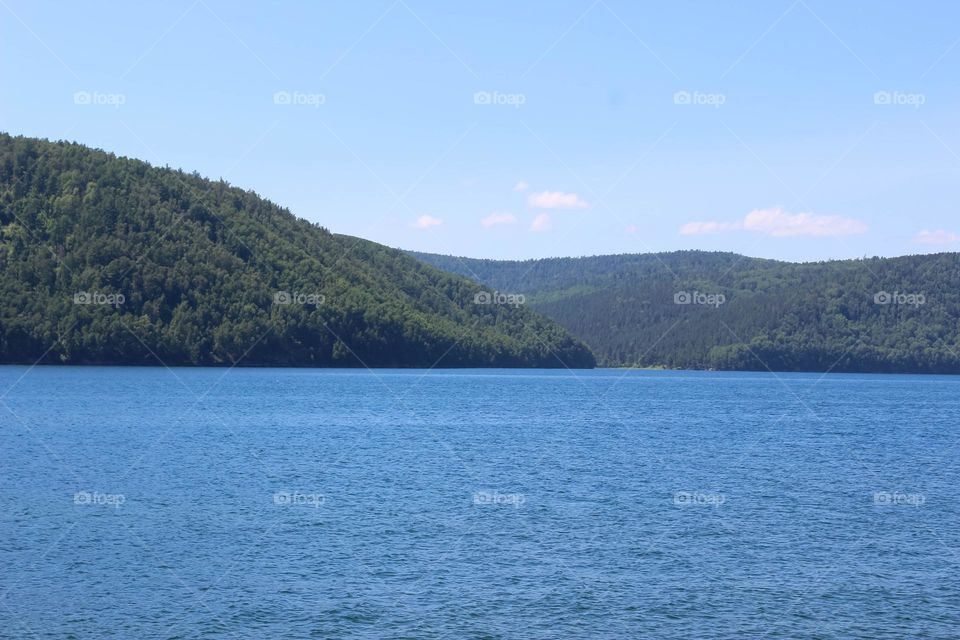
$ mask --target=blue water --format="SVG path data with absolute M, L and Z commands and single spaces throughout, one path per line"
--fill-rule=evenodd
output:
M 960 377 L 614 371 L 321 371 L 317 370 L 0 367 L 0 638 L 958 638 L 960 622 Z

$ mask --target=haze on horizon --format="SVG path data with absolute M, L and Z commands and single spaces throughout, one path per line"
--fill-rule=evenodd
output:
M 151 6 L 66 4 L 5 0 L 2 5 L 0 128 L 8 133 L 70 140 L 231 182 L 254 191 L 333 231 L 417 251 L 506 259 L 702 249 L 797 261 L 957 250 L 960 228 L 953 205 L 960 189 L 960 132 L 957 128 L 960 6 L 946 2 L 924 3 L 924 12 L 894 1 L 846 6 L 812 0 L 766 3 L 641 5 L 613 0 L 514 5 L 503 2 L 461 5 L 411 0 L 354 3 L 242 6 L 211 0 L 188 0 Z

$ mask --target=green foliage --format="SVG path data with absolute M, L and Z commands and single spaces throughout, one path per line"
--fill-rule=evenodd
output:
M 526 294 L 531 306 L 559 323 L 588 344 L 602 365 L 747 370 L 960 373 L 960 254 L 950 253 L 798 264 L 742 257 L 736 254 L 688 251 L 663 254 L 624 255 L 520 261 L 474 260 L 424 254 L 414 254 L 437 267 L 474 278 L 495 289 Z M 679 292 L 721 294 L 726 298 L 722 305 L 675 304 L 674 296 Z M 899 300 L 879 305 L 874 298 L 881 292 L 902 294 Z
M 591 367 L 595 361 L 588 349 L 559 326 L 524 308 L 473 304 L 480 286 L 464 278 L 439 271 L 400 252 L 368 241 L 333 234 L 250 192 L 192 175 L 68 143 L 0 135 L 0 362 L 229 365 L 453 367 L 482 366 Z M 115 304 L 76 304 L 74 296 L 83 292 L 122 301 Z M 274 302 L 279 291 L 296 298 L 291 305 Z

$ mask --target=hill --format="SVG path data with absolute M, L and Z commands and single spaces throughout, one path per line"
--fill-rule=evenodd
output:
M 687 251 L 683 252 L 514 261 L 481 260 L 417 253 L 416 257 L 448 271 L 471 277 L 499 291 L 525 295 L 529 305 L 561 324 L 586 342 L 602 365 L 743 370 L 960 373 L 960 254 L 952 253 L 797 264 L 724 253 Z
M 523 307 L 473 302 L 481 286 L 422 263 L 397 250 L 359 239 L 333 234 L 248 191 L 168 168 L 161 168 L 72 143 L 54 142 L 0 134 L 0 363 L 105 363 L 110 364 L 461 367 L 473 366 L 591 367 L 595 361 L 588 349 L 559 326 Z

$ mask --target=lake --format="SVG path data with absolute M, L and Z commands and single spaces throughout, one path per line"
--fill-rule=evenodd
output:
M 0 637 L 77 638 L 957 638 L 960 625 L 960 377 L 627 371 L 195 369 L 0 366 Z

